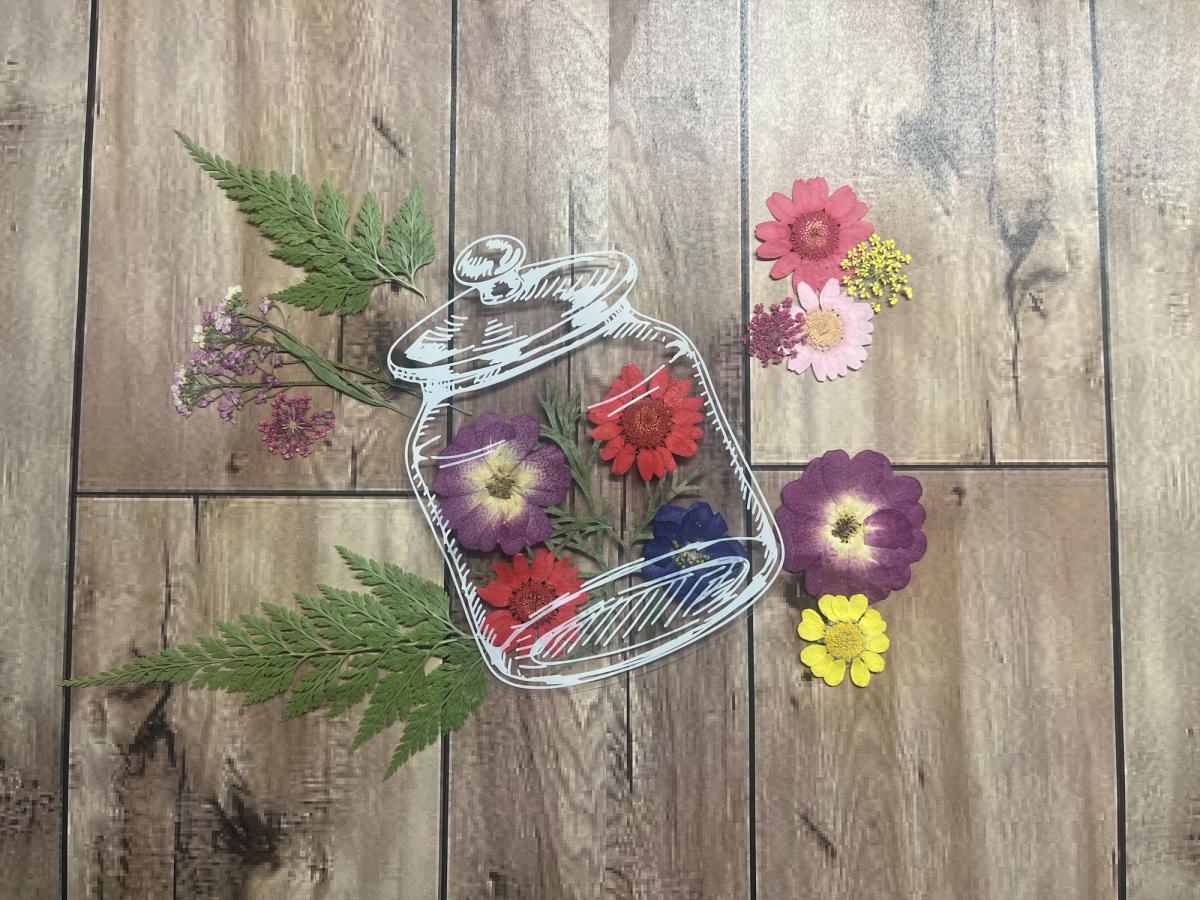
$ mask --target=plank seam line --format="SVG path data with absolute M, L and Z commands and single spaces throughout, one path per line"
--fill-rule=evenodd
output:
M 745 331 L 750 319 L 749 196 L 749 111 L 748 88 L 749 43 L 748 0 L 739 0 L 739 42 L 738 46 L 739 86 L 739 205 L 740 219 L 741 331 Z M 746 616 L 747 733 L 747 817 L 748 841 L 747 845 L 748 891 L 751 900 L 758 897 L 757 871 L 756 736 L 754 630 L 753 608 Z M 746 461 L 753 472 L 751 395 L 750 382 L 751 371 L 749 354 L 742 352 L 742 398 L 743 438 Z M 745 534 L 753 533 L 750 511 L 745 510 Z
M 448 160 L 447 235 L 448 260 L 455 259 L 457 139 L 459 34 L 459 0 L 450 0 L 450 60 Z M 438 841 L 438 900 L 447 900 L 448 896 L 451 745 L 451 736 L 445 733 L 441 736 Z M 446 428 L 446 441 L 448 446 L 454 434 L 454 410 L 452 405 L 447 409 Z M 443 586 L 450 598 L 452 578 L 448 566 L 443 566 Z M 452 271 L 447 278 L 447 298 L 452 304 L 456 286 Z M 451 305 L 450 316 L 455 312 Z
M 80 227 L 79 236 L 71 430 L 66 539 L 65 591 L 63 621 L 63 652 L 62 673 L 64 680 L 72 675 L 74 589 L 76 557 L 78 485 L 79 478 L 85 322 L 91 215 L 92 169 L 96 104 L 99 15 L 99 0 L 91 0 L 89 9 L 87 75 L 80 189 Z M 60 727 L 60 795 L 59 878 L 60 896 L 66 900 L 68 893 L 69 858 L 67 853 L 70 815 L 69 804 L 71 725 L 71 696 L 69 688 L 61 688 L 62 716 Z
M 1104 372 L 1105 441 L 1107 465 L 1107 491 L 1109 526 L 1110 585 L 1113 665 L 1113 687 L 1116 855 L 1115 863 L 1118 900 L 1126 900 L 1128 891 L 1124 717 L 1120 585 L 1118 509 L 1117 504 L 1115 437 L 1113 409 L 1113 379 L 1110 283 L 1107 256 L 1107 207 L 1103 163 L 1103 148 L 1097 6 L 1095 0 L 1089 0 L 1089 28 L 1092 71 L 1095 161 L 1102 352 Z

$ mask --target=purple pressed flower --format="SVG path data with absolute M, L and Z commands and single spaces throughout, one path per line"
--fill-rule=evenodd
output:
M 271 418 L 260 421 L 259 427 L 270 454 L 279 453 L 285 459 L 290 459 L 295 455 L 306 457 L 311 453 L 312 445 L 326 435 L 333 428 L 334 414 L 331 409 L 316 413 L 309 413 L 310 397 L 302 394 L 287 395 L 280 393 L 273 398 L 271 404 Z
M 804 312 L 792 310 L 792 299 L 790 297 L 765 309 L 761 303 L 755 305 L 753 314 L 742 337 L 742 341 L 750 355 L 760 360 L 765 368 L 770 364 L 778 364 L 797 355 L 797 348 L 808 340 Z
M 812 596 L 865 594 L 872 603 L 909 584 L 911 565 L 923 557 L 928 543 L 922 529 L 926 514 L 919 501 L 922 489 L 917 478 L 895 475 L 888 459 L 876 451 L 862 451 L 852 458 L 843 450 L 832 450 L 813 460 L 798 478 L 782 488 L 783 505 L 774 513 L 783 536 L 785 553 L 784 568 L 792 572 L 804 572 L 805 590 Z
M 550 537 L 552 529 L 545 509 L 563 502 L 572 481 L 562 452 L 558 447 L 538 442 L 539 424 L 528 414 L 506 419 L 491 412 L 478 415 L 472 424 L 459 430 L 454 440 L 433 458 L 439 465 L 432 487 L 441 498 L 438 506 L 448 526 L 456 531 L 460 543 L 466 549 L 488 553 L 498 547 L 511 556 Z

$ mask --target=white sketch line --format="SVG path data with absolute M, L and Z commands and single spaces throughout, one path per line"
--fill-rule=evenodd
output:
M 424 398 L 405 445 L 406 467 L 423 515 L 435 536 L 478 647 L 492 673 L 504 683 L 527 688 L 570 686 L 614 676 L 654 662 L 707 636 L 742 613 L 763 594 L 781 569 L 782 556 L 778 529 L 717 398 L 707 366 L 691 341 L 674 326 L 635 311 L 627 298 L 638 277 L 634 260 L 614 250 L 526 263 L 524 245 L 512 236 L 490 235 L 470 244 L 455 260 L 454 276 L 468 288 L 422 319 L 394 342 L 387 361 L 392 376 L 419 385 Z M 497 646 L 498 633 L 484 621 L 494 609 L 477 595 L 483 561 L 463 552 L 431 486 L 432 464 L 448 467 L 483 458 L 503 440 L 473 451 L 424 456 L 441 440 L 441 416 L 454 396 L 501 384 L 600 340 L 646 342 L 668 360 L 637 385 L 586 407 L 610 409 L 613 416 L 656 391 L 645 387 L 670 365 L 687 365 L 702 403 L 707 442 L 724 452 L 741 507 L 720 510 L 730 522 L 744 514 L 751 525 L 746 536 L 690 543 L 673 551 L 698 550 L 724 540 L 739 543 L 749 555 L 718 556 L 652 580 L 641 573 L 654 560 L 630 559 L 588 579 L 576 593 L 552 599 Z M 557 312 L 541 330 L 524 334 L 507 313 L 533 301 Z M 584 604 L 572 618 L 548 628 L 549 617 L 585 592 L 592 596 L 611 589 L 614 594 Z M 479 341 L 461 341 L 474 320 L 484 331 Z M 519 641 L 528 645 L 517 652 L 508 652 Z

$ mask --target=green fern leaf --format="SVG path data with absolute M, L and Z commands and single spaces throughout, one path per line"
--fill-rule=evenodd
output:
M 270 296 L 277 301 L 326 314 L 353 315 L 364 311 L 376 286 L 390 282 L 425 297 L 413 282 L 416 270 L 433 259 L 432 227 L 420 201 L 420 191 L 415 187 L 384 236 L 382 214 L 373 196 L 367 193 L 355 218 L 353 236 L 346 236 L 350 218 L 346 194 L 324 181 L 319 192 L 294 175 L 287 179 L 276 171 L 267 172 L 231 162 L 205 149 L 181 132 L 175 132 L 195 162 L 208 173 L 245 216 L 248 222 L 274 243 L 271 255 L 308 273 L 307 279 Z M 400 252 L 393 251 L 393 230 L 400 241 Z
M 190 683 L 193 687 L 242 694 L 247 704 L 259 703 L 290 691 L 282 716 L 289 719 L 327 707 L 333 717 L 370 698 L 352 744 L 355 748 L 399 721 L 407 722 L 386 774 L 443 733 L 458 728 L 486 696 L 489 684 L 473 639 L 457 628 L 449 618 L 449 600 L 438 585 L 391 565 L 381 564 L 339 547 L 343 559 L 370 594 L 321 585 L 315 595 L 295 594 L 298 609 L 271 603 L 262 604 L 262 615 L 243 614 L 235 621 L 217 621 L 214 635 L 127 662 L 117 668 L 63 682 L 73 687 L 143 683 Z
M 432 262 L 435 257 L 432 223 L 425 210 L 419 185 L 414 184 L 412 190 L 388 226 L 386 244 L 381 249 L 380 256 L 384 263 L 410 280 L 414 279 L 417 271 Z

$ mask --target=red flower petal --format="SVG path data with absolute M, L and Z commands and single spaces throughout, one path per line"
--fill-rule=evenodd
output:
M 599 425 L 595 428 L 591 429 L 590 435 L 594 440 L 601 441 L 607 441 L 619 438 L 622 432 L 619 422 L 613 421 L 609 421 Z
M 794 219 L 796 215 L 794 206 L 790 198 L 779 192 L 775 192 L 768 197 L 766 201 L 766 205 L 771 213 L 776 219 L 786 223 Z
M 756 224 L 755 234 L 760 240 L 769 241 L 788 241 L 790 234 L 787 225 L 774 220 L 768 220 Z
M 644 481 L 648 481 L 655 477 L 656 471 L 657 455 L 649 450 L 643 450 L 637 453 L 637 465 L 638 471 Z
M 537 552 L 530 570 L 533 579 L 544 580 L 548 579 L 554 567 L 554 557 L 550 550 L 543 548 Z
M 680 457 L 687 458 L 692 456 L 698 451 L 698 446 L 695 441 L 690 438 L 683 435 L 677 430 L 668 435 L 665 442 L 666 447 L 670 452 Z
M 608 461 L 614 459 L 626 446 L 623 436 L 619 435 L 608 442 L 601 450 L 599 455 L 601 460 Z M 620 430 L 618 425 L 618 431 Z
M 617 475 L 623 475 L 629 470 L 633 463 L 637 454 L 636 448 L 626 443 L 617 454 L 613 461 L 612 471 Z
M 769 274 L 772 279 L 781 279 L 791 272 L 796 266 L 799 257 L 792 253 L 788 253 L 776 261 L 772 267 Z
M 632 364 L 623 365 L 620 371 L 620 379 L 623 383 L 620 390 L 631 388 L 641 383 L 645 379 L 639 367 Z M 617 385 L 615 381 L 613 387 L 616 389 Z
M 655 451 L 658 457 L 658 469 L 656 473 L 658 477 L 664 477 L 667 473 L 675 470 L 677 465 L 673 453 L 665 446 L 659 448 Z M 671 436 L 672 435 L 668 435 L 668 440 Z
M 850 212 L 857 200 L 855 193 L 849 186 L 843 185 L 833 192 L 825 206 L 826 212 L 835 219 L 841 219 Z
M 483 620 L 484 632 L 486 636 L 489 629 L 494 633 L 489 636 L 490 642 L 497 646 L 501 646 L 506 643 L 511 633 L 520 623 L 509 611 L 501 609 L 489 613 Z

